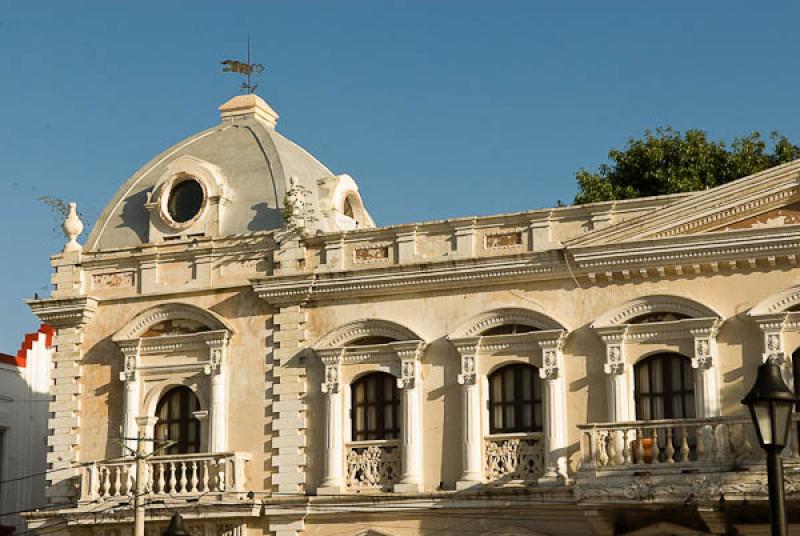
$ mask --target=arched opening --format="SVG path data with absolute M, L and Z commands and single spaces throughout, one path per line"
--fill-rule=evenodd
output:
M 355 219 L 355 213 L 352 201 L 349 195 L 345 200 L 343 206 L 343 214 L 351 219 Z
M 196 453 L 200 451 L 201 445 L 200 421 L 195 417 L 194 413 L 200 410 L 200 403 L 194 392 L 187 387 L 174 387 L 164 394 L 159 401 L 156 410 L 156 416 L 158 420 L 155 426 L 155 438 L 159 445 L 169 445 L 161 451 L 167 455 Z
M 346 346 L 364 346 L 371 345 L 388 344 L 396 341 L 396 339 L 387 336 L 375 335 L 371 335 L 358 338 L 348 342 Z
M 526 364 L 514 364 L 501 367 L 489 375 L 489 406 L 490 434 L 541 432 L 543 428 L 542 419 L 542 386 L 537 367 Z
M 695 400 L 693 370 L 689 359 L 679 354 L 671 353 L 658 353 L 641 360 L 634 367 L 635 380 L 634 385 L 634 395 L 637 420 L 682 419 L 695 417 Z
M 540 330 L 536 327 L 524 324 L 514 323 L 508 323 L 492 327 L 482 332 L 481 335 L 484 336 L 501 335 L 526 333 Z
M 361 377 L 351 385 L 352 405 L 352 437 L 354 441 L 366 441 L 396 439 L 400 438 L 399 415 L 400 401 L 396 378 L 388 373 L 380 372 L 374 372 Z

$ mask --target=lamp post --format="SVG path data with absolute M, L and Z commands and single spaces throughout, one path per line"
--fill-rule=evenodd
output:
M 168 526 L 164 532 L 163 531 L 163 536 L 192 536 L 185 527 L 182 516 L 176 512 L 172 517 Z
M 793 408 L 797 402 L 795 395 L 788 387 L 781 376 L 780 366 L 774 363 L 764 363 L 758 367 L 756 380 L 750 391 L 741 402 L 749 408 L 757 434 L 759 443 L 766 453 L 767 460 L 770 518 L 773 536 L 787 536 L 787 529 L 784 500 L 783 467 L 781 453 L 787 442 Z

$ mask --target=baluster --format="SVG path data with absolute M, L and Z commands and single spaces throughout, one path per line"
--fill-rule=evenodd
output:
M 674 457 L 675 451 L 673 443 L 673 428 L 669 426 L 666 430 L 665 460 L 666 463 L 675 463 Z
M 607 433 L 603 431 L 599 431 L 596 436 L 597 444 L 597 463 L 599 467 L 604 467 L 609 463 L 609 458 L 607 449 L 608 445 L 607 437 Z
M 630 437 L 631 429 L 626 428 L 621 431 L 623 442 L 623 448 L 622 453 L 623 461 L 625 465 L 632 465 L 632 452 L 630 446 Z
M 653 437 L 652 438 L 652 464 L 657 464 L 661 463 L 660 457 L 661 451 L 659 444 L 658 428 L 654 427 L 652 430 Z
M 180 493 L 186 493 L 186 490 L 188 481 L 187 474 L 187 466 L 186 462 L 180 462 L 179 466 L 180 470 Z
M 696 461 L 701 462 L 706 462 L 706 451 L 705 444 L 707 433 L 709 426 L 702 425 L 695 427 L 696 455 Z
M 164 473 L 166 472 L 164 463 L 158 463 L 158 493 L 165 493 L 167 484 L 167 478 Z M 152 468 L 155 470 L 155 467 Z
M 226 490 L 226 468 L 224 459 L 219 459 L 217 462 L 218 471 L 217 474 L 217 487 L 216 491 L 222 492 Z
M 199 482 L 197 470 L 198 470 L 197 461 L 192 460 L 191 465 L 191 472 L 190 487 L 190 491 L 197 492 L 198 482 Z
M 729 444 L 730 440 L 729 427 L 727 423 L 720 423 L 715 427 L 713 439 L 715 445 L 714 452 L 714 459 L 719 463 L 725 463 L 729 460 L 730 454 Z
M 643 464 L 645 455 L 644 446 L 644 442 L 645 438 L 642 428 L 636 428 L 636 454 L 635 452 L 636 459 L 636 464 Z
M 689 451 L 690 451 L 688 443 L 688 429 L 686 425 L 682 425 L 681 428 L 681 440 L 680 453 L 681 457 L 680 459 L 681 463 L 689 462 Z
M 210 467 L 209 460 L 201 460 L 202 474 L 202 487 L 201 492 L 209 492 L 209 475 Z
M 134 464 L 128 464 L 124 466 L 125 470 L 125 480 L 124 484 L 125 486 L 124 493 L 127 495 L 131 495 L 134 491 L 134 487 L 133 482 L 134 478 L 135 466 Z
M 169 462 L 169 472 L 170 472 L 168 485 L 169 485 L 168 493 L 176 493 L 177 481 L 175 463 L 173 462 Z
M 609 466 L 617 466 L 617 454 L 616 435 L 616 431 L 612 430 L 609 430 L 607 436 L 607 441 L 608 463 Z
M 114 496 L 119 496 L 122 494 L 121 491 L 121 466 L 112 466 L 112 470 L 114 474 L 114 482 L 113 484 Z
M 103 497 L 110 497 L 111 483 L 111 479 L 110 470 L 108 466 L 104 466 L 102 469 L 103 487 Z

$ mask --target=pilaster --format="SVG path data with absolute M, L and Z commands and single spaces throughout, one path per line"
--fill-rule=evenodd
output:
M 401 375 L 397 382 L 402 394 L 402 426 L 401 431 L 402 447 L 402 472 L 400 482 L 394 485 L 394 492 L 417 492 L 421 491 L 422 440 L 421 389 L 419 384 L 420 370 L 419 355 L 422 345 L 417 349 L 398 352 L 401 362 Z
M 456 256 L 462 258 L 467 257 L 471 257 L 475 255 L 476 243 L 475 222 L 474 220 L 466 225 L 460 225 L 454 229 L 454 237 Z
M 415 227 L 412 231 L 398 233 L 396 240 L 397 244 L 397 262 L 400 264 L 414 263 L 416 260 L 417 231 Z
M 543 365 L 539 372 L 544 385 L 544 429 L 546 454 L 545 463 L 545 474 L 539 481 L 545 484 L 556 484 L 561 483 L 568 478 L 567 461 L 567 429 L 566 390 L 563 365 L 563 337 L 555 340 L 542 341 L 539 343 L 542 350 L 542 361 Z
M 48 445 L 50 449 L 47 456 L 48 468 L 55 471 L 48 474 L 48 488 L 45 492 L 51 504 L 70 502 L 74 497 L 80 476 L 76 466 L 80 461 L 80 420 L 81 414 L 80 393 L 81 363 L 83 355 L 83 329 L 97 310 L 97 302 L 92 297 L 82 297 L 29 301 L 28 305 L 41 320 L 55 329 L 54 344 L 55 351 L 53 357 L 54 367 L 51 372 L 53 383 L 48 426 Z
M 605 344 L 606 350 L 606 361 L 604 365 L 604 371 L 609 379 L 609 419 L 614 422 L 623 422 L 635 420 L 635 411 L 632 385 L 632 376 L 627 369 L 625 357 L 625 343 L 626 331 L 625 327 L 603 330 L 600 335 Z
M 343 423 L 343 395 L 340 388 L 341 366 L 341 359 L 325 364 L 325 380 L 320 389 L 325 395 L 325 407 L 326 411 L 324 475 L 322 485 L 317 491 L 317 495 L 337 495 L 342 492 L 344 484 L 343 461 L 344 456 Z
M 477 369 L 478 348 L 479 338 L 475 337 L 470 341 L 454 343 L 460 355 L 460 367 L 461 371 L 457 378 L 458 382 L 462 387 L 462 428 L 463 432 L 462 445 L 463 473 L 460 479 L 456 483 L 456 490 L 465 489 L 482 483 L 484 479 L 482 470 L 483 446 L 481 427 L 481 405 L 480 386 L 478 382 Z
M 712 327 L 706 328 L 689 330 L 694 338 L 694 355 L 692 359 L 692 367 L 696 370 L 695 377 L 695 387 L 696 417 L 701 418 L 708 418 L 719 417 L 721 413 L 720 404 L 719 375 L 717 364 L 716 323 Z

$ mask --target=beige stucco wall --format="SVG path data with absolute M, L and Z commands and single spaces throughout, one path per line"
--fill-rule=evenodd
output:
M 226 358 L 230 372 L 228 378 L 229 411 L 228 416 L 229 450 L 248 452 L 253 458 L 247 465 L 247 478 L 255 489 L 269 489 L 269 472 L 265 470 L 269 463 L 268 437 L 265 433 L 270 421 L 266 376 L 268 368 L 269 347 L 267 341 L 271 319 L 267 306 L 248 290 L 213 292 L 156 299 L 125 300 L 101 303 L 96 314 L 85 329 L 84 346 L 87 350 L 83 358 L 81 437 L 81 459 L 86 460 L 99 460 L 119 457 L 120 451 L 119 439 L 123 417 L 124 383 L 118 379 L 122 367 L 122 354 L 111 338 L 124 325 L 142 311 L 159 304 L 175 302 L 187 303 L 213 311 L 225 319 L 234 331 Z M 198 383 L 207 382 L 207 377 L 201 374 L 197 378 Z

